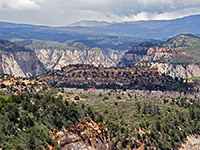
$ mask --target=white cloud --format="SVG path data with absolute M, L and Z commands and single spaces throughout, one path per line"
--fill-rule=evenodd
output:
M 200 0 L 0 0 L 0 19 L 21 22 L 33 23 L 37 24 L 58 25 L 66 25 L 76 21 L 85 20 L 94 20 L 117 21 L 117 22 L 122 21 L 145 20 L 152 19 L 171 19 L 188 15 L 196 14 L 200 14 Z M 10 13 L 3 13 L 9 9 Z M 30 12 L 25 14 L 23 11 Z M 38 11 L 31 11 L 36 10 Z
M 32 10 L 39 9 L 40 7 L 37 3 L 32 0 L 0 0 L 0 10 L 7 11 L 13 11 L 13 10 L 17 11 Z

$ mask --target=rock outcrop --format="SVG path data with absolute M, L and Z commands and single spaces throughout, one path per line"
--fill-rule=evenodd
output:
M 108 130 L 106 127 L 105 123 L 101 122 L 98 123 L 91 120 L 90 122 L 86 121 L 88 122 L 80 123 L 80 122 L 76 125 L 72 125 L 69 130 L 63 129 L 61 130 L 63 131 L 55 132 L 51 132 L 55 141 L 57 141 L 60 146 L 61 146 L 61 150 L 108 150 L 109 146 Z
M 46 83 L 56 87 L 82 88 L 86 89 L 89 88 L 106 89 L 104 88 L 113 89 L 132 89 L 155 90 L 182 90 L 186 90 L 193 89 L 192 85 L 191 85 L 186 82 L 176 80 L 169 76 L 167 76 L 158 72 L 157 68 L 133 67 L 120 68 L 118 67 L 111 67 L 107 68 L 103 67 L 97 67 L 90 65 L 70 65 L 64 67 L 60 70 L 56 70 L 40 75 L 36 77 L 37 80 L 42 82 L 46 82 Z
M 200 136 L 198 135 L 189 135 L 191 136 L 187 136 L 186 141 L 186 142 L 182 144 L 181 148 L 178 150 L 199 150 L 200 148 Z
M 24 48 L 26 47 L 19 46 L 7 40 L 1 40 L 0 38 L 0 73 L 9 74 L 16 75 L 14 76 L 28 77 L 45 72 L 45 70 L 42 63 L 38 60 L 34 52 L 34 51 Z
M 25 77 L 29 77 L 46 72 L 46 70 L 43 66 L 43 64 L 39 61 L 34 52 L 26 52 L 20 51 L 22 52 L 17 52 L 4 54 L 0 54 L 0 72 L 6 74 L 11 74 L 15 76 Z
M 71 64 L 91 64 L 97 66 L 103 66 L 107 67 L 114 66 L 116 65 L 114 61 L 109 58 L 105 53 L 105 52 L 100 49 L 96 48 L 97 49 L 85 50 L 70 50 L 62 49 L 64 50 L 52 49 L 36 49 L 35 51 L 25 52 L 16 52 L 12 53 L 0 54 L 0 72 L 6 74 L 11 74 L 15 76 L 28 77 L 29 77 L 43 73 L 49 70 L 59 69 L 63 66 L 65 66 Z
M 181 78 L 185 78 L 200 77 L 200 64 L 176 64 L 162 63 L 154 62 L 146 63 L 140 62 L 135 64 L 137 65 L 135 66 L 150 67 L 154 67 L 158 68 L 158 71 L 162 73 L 164 73 L 173 77 L 173 78 L 177 77 Z
M 131 66 L 133 65 L 147 67 L 157 67 L 159 72 L 169 75 L 173 77 L 191 78 L 192 77 L 200 77 L 200 43 L 200 38 L 196 37 L 192 35 L 182 34 L 168 40 L 168 41 L 158 44 L 141 44 L 137 46 L 134 47 L 123 56 L 119 64 L 117 65 L 122 66 Z
M 119 63 L 121 59 L 128 50 L 118 50 L 110 49 L 106 49 L 105 51 L 108 55 L 115 63 L 116 64 L 118 64 Z
M 147 54 L 147 50 L 148 51 L 150 47 L 154 46 L 155 44 L 151 42 L 144 42 L 146 43 L 142 43 L 136 46 L 132 47 L 129 51 L 125 53 L 121 59 L 118 64 L 118 66 L 122 67 L 129 66 L 133 66 L 138 62 L 142 61 L 143 57 Z
M 17 42 L 15 42 L 21 46 L 19 46 L 9 41 L 5 40 L 0 41 L 0 73 L 11 74 L 15 76 L 28 77 L 34 76 L 48 71 L 50 70 L 59 69 L 64 66 L 71 64 L 88 64 L 96 66 L 106 66 L 104 67 L 116 66 L 116 62 L 109 57 L 102 49 L 98 48 L 89 48 L 84 45 L 80 43 L 75 43 L 70 46 L 65 43 L 54 42 L 50 41 L 30 40 L 20 40 Z
M 108 57 L 103 50 L 102 50 L 98 48 L 93 48 L 89 50 L 82 50 L 74 49 L 76 50 L 62 49 L 36 49 L 35 51 L 36 55 L 41 62 L 43 63 L 44 67 L 48 70 L 61 69 L 62 66 L 65 66 L 71 64 L 89 64 L 97 66 L 106 66 L 104 67 L 116 66 L 115 62 Z

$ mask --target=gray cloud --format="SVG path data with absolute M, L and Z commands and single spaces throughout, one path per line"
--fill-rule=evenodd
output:
M 19 11 L 30 10 L 35 10 L 40 8 L 40 6 L 32 0 L 0 0 L 0 10 L 3 11 L 11 11 L 15 10 Z
M 0 20 L 17 22 L 32 23 L 36 24 L 57 25 L 66 25 L 73 22 L 83 20 L 94 20 L 117 21 L 117 22 L 124 21 L 140 20 L 155 19 L 171 19 L 188 15 L 196 14 L 200 14 L 200 0 L 137 0 L 50 0 L 52 1 L 46 0 L 0 0 Z

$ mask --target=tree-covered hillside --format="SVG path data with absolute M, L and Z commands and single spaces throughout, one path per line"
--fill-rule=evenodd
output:
M 19 46 L 7 40 L 0 39 L 0 54 L 3 53 L 15 52 L 22 51 L 29 51 L 31 50 L 24 48 L 26 47 Z
M 97 67 L 90 65 L 70 65 L 64 67 L 60 70 L 51 71 L 45 74 L 40 75 L 35 77 L 35 79 L 41 82 L 45 82 L 53 86 L 58 87 L 78 88 L 82 88 L 86 89 L 94 87 L 98 89 L 132 89 L 149 90 L 176 91 L 193 91 L 194 89 L 193 84 L 186 82 L 182 79 L 179 80 L 178 78 L 174 79 L 172 77 L 162 74 L 156 68 L 140 67 L 128 67 L 124 68 L 116 67 Z
M 52 147 L 58 149 L 65 147 L 72 150 L 72 146 L 78 147 L 81 140 L 81 145 L 86 145 L 93 146 L 93 148 L 103 146 L 103 149 L 129 149 L 137 148 L 146 149 L 177 149 L 186 139 L 188 135 L 199 134 L 200 122 L 199 108 L 200 107 L 198 99 L 180 98 L 174 98 L 164 97 L 158 98 L 137 96 L 129 93 L 125 89 L 120 91 L 122 93 L 112 92 L 97 93 L 90 89 L 87 91 L 82 90 L 81 94 L 75 94 L 72 92 L 68 92 L 63 88 L 57 89 L 51 88 L 44 83 L 29 79 L 16 79 L 12 77 L 8 77 L 3 75 L 2 85 L 7 91 L 7 96 L 2 90 L 0 94 L 0 148 L 5 149 L 39 149 Z M 33 84 L 38 85 L 29 93 Z M 42 90 L 37 94 L 38 89 Z M 23 88 L 27 86 L 26 90 Z M 14 95 L 9 93 L 16 93 Z M 74 139 L 79 139 L 78 141 Z
M 124 55 L 119 64 L 119 66 L 125 66 L 134 65 L 137 63 L 146 63 L 146 62 L 150 63 L 152 62 L 178 64 L 199 64 L 200 62 L 200 38 L 190 34 L 180 34 L 166 41 L 157 44 L 153 43 L 145 42 L 133 47 Z
M 186 142 L 186 137 L 192 135 L 198 135 L 200 130 L 200 117 L 199 110 L 200 106 L 198 101 L 185 98 L 170 98 L 166 97 L 160 98 L 148 98 L 137 96 L 132 95 L 126 92 L 116 95 L 110 92 L 105 94 L 93 95 L 80 95 L 80 100 L 77 100 L 79 104 L 89 105 L 103 116 L 105 120 L 109 130 L 111 141 L 111 149 L 115 150 L 118 149 L 133 149 L 137 148 L 139 149 L 154 150 L 152 149 L 166 150 L 179 149 L 182 143 Z
M 43 147 L 48 148 L 49 145 L 54 147 L 56 149 L 60 149 L 61 145 L 56 142 L 51 132 L 57 132 L 64 128 L 69 129 L 70 125 L 75 124 L 80 121 L 83 120 L 86 115 L 89 121 L 91 117 L 94 121 L 95 116 L 91 110 L 86 108 L 83 106 L 63 100 L 61 97 L 56 98 L 49 93 L 42 94 L 36 93 L 37 94 L 26 93 L 28 94 L 12 95 L 8 96 L 0 95 L 0 148 L 8 150 L 11 149 L 21 150 L 30 149 L 42 149 Z

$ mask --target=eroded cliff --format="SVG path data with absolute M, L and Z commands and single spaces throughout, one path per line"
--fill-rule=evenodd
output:
M 140 63 L 136 63 L 136 66 L 154 67 L 158 68 L 158 71 L 162 73 L 164 73 L 173 77 L 173 78 L 178 77 L 185 78 L 200 77 L 200 64 L 173 64 L 165 63 L 151 62 L 147 63 L 139 62 Z
M 0 40 L 0 73 L 9 74 L 11 74 L 17 76 L 26 77 L 30 77 L 37 74 L 43 73 L 46 71 L 42 64 L 38 59 L 34 51 L 32 51 L 23 47 L 18 46 L 13 43 L 6 40 Z
M 89 48 L 84 45 L 80 43 L 75 43 L 70 46 L 65 43 L 61 43 L 49 41 L 29 40 L 17 40 L 17 44 L 21 45 L 21 47 L 11 42 L 2 39 L 3 42 L 0 41 L 0 72 L 6 74 L 11 74 L 15 76 L 29 77 L 43 73 L 50 70 L 59 69 L 64 66 L 71 64 L 90 64 L 96 66 L 106 66 L 104 67 L 116 66 L 116 62 L 109 57 L 102 49 L 98 48 Z
M 108 136 L 108 130 L 104 122 L 100 122 L 98 123 L 91 120 L 89 122 L 87 121 L 83 123 L 80 122 L 76 125 L 72 125 L 69 130 L 64 129 L 64 127 L 61 131 L 57 132 L 51 132 L 55 141 L 57 141 L 60 146 L 61 146 L 61 150 L 108 150 L 110 142 Z
M 86 50 L 81 50 L 77 49 L 73 50 L 65 49 L 57 50 L 59 49 L 36 49 L 35 51 L 36 55 L 40 61 L 44 64 L 44 67 L 48 70 L 61 69 L 62 66 L 65 66 L 71 64 L 91 64 L 96 66 L 100 66 L 99 65 L 107 67 L 114 66 L 116 65 L 115 62 L 110 59 L 105 53 L 105 52 L 98 48 L 92 48 L 94 49 Z
M 141 44 L 132 48 L 132 49 L 125 54 L 118 65 L 121 66 L 127 66 L 132 65 L 150 67 L 157 67 L 160 72 L 167 74 L 173 77 L 191 78 L 192 77 L 200 77 L 200 52 L 200 38 L 196 37 L 192 35 L 184 34 L 182 34 L 177 36 L 159 44 Z

